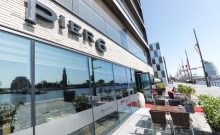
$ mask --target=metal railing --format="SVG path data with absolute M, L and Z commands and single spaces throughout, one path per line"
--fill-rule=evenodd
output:
M 220 87 L 220 80 L 216 81 L 210 81 L 210 85 L 216 87 Z M 204 81 L 200 81 L 202 82 L 198 82 L 197 84 L 202 85 L 206 85 L 206 82 Z

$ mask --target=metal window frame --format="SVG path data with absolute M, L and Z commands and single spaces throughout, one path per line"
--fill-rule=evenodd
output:
M 36 118 L 36 109 L 35 94 L 35 41 L 31 39 L 31 60 L 30 65 L 31 69 L 30 73 L 31 77 L 30 75 L 31 79 L 31 125 L 33 129 L 33 135 L 35 135 Z

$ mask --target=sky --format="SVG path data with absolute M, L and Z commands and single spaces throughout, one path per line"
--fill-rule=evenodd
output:
M 147 35 L 149 44 L 155 42 L 159 42 L 164 56 L 167 64 L 168 74 L 175 75 L 176 72 L 181 63 L 182 66 L 181 58 L 186 65 L 185 48 L 187 51 L 191 67 L 200 67 L 202 66 L 199 54 L 195 51 L 194 47 L 196 42 L 195 37 L 193 32 L 193 28 L 195 28 L 197 35 L 202 54 L 203 54 L 203 59 L 214 62 L 218 69 L 220 69 L 220 0 L 142 0 L 141 2 Z M 202 69 L 198 70 L 194 70 L 193 73 L 197 73 L 203 75 Z

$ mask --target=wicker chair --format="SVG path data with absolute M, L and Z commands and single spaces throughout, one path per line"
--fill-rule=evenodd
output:
M 194 133 L 192 125 L 191 125 L 189 113 L 182 113 L 170 112 L 173 123 L 173 127 L 174 135 L 176 134 L 180 135 L 178 134 L 187 134 L 185 133 L 189 134 L 188 133 L 191 135 L 192 132 L 192 135 L 194 135 Z M 178 130 L 178 133 L 175 131 Z M 180 132 L 181 131 L 183 132 Z M 185 132 L 186 131 L 188 132 Z M 190 133 L 189 132 L 190 130 Z
M 164 131 L 164 132 L 169 134 L 172 132 L 170 131 L 166 132 L 167 126 L 167 122 L 165 114 L 165 112 L 157 111 L 150 111 L 152 110 L 149 111 L 150 113 L 153 125 L 153 127 L 154 135 L 156 134 L 156 131 Z M 163 130 L 156 130 L 155 126 L 156 127 L 158 127 L 162 129 Z
M 168 100 L 170 106 L 176 106 L 181 105 L 181 101 L 180 100 L 172 99 L 173 100 Z
M 157 105 L 165 106 L 165 100 L 161 99 L 155 99 L 154 101 L 156 106 Z

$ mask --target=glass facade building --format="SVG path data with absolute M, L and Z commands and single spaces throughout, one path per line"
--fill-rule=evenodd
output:
M 35 24 L 26 21 L 27 12 L 33 12 L 29 7 L 34 0 L 20 1 L 1 1 L 0 4 L 2 14 L 0 21 L 0 135 L 102 135 L 106 134 L 125 120 L 138 109 L 137 98 L 136 92 L 140 90 L 148 91 L 150 88 L 150 75 L 154 74 L 149 62 L 149 52 L 145 35 L 145 29 L 139 24 L 140 20 L 135 20 L 136 16 L 131 13 L 129 4 L 123 6 L 135 24 L 135 27 L 141 35 L 140 39 L 134 36 L 130 29 L 121 22 L 117 17 L 117 13 L 110 11 L 108 3 L 104 3 L 100 0 L 50 0 L 46 1 L 42 0 L 37 0 L 35 8 L 36 20 Z M 76 32 L 77 28 L 83 38 L 70 33 L 70 22 L 74 20 L 74 23 L 72 31 Z M 99 40 L 102 45 L 106 45 L 107 51 L 101 52 L 98 50 Z M 134 0 L 135 8 L 140 8 L 137 4 Z M 67 28 L 61 27 L 62 22 Z M 125 0 L 120 4 L 127 4 Z M 56 13 L 57 21 L 54 16 L 54 13 Z M 60 18 L 65 17 L 64 21 Z M 139 40 L 143 38 L 144 42 Z
M 136 92 L 135 85 L 134 70 L 126 67 L 114 64 L 101 60 L 83 55 L 64 49 L 52 46 L 52 45 L 32 40 L 35 44 L 31 44 L 31 39 L 25 38 L 5 32 L 0 32 L 1 40 L 0 38 L 1 54 L 0 60 L 1 68 L 1 81 L 3 82 L 1 86 L 1 103 L 6 105 L 11 104 L 13 105 L 20 104 L 19 109 L 15 118 L 14 129 L 14 133 L 31 127 L 31 98 L 33 98 L 31 94 L 32 89 L 30 79 L 30 68 L 35 66 L 35 86 L 34 93 L 36 114 L 35 115 L 36 122 L 37 132 L 43 133 L 42 128 L 51 127 L 46 123 L 63 118 L 65 118 L 67 123 L 71 120 L 72 122 L 83 121 L 80 123 L 72 123 L 70 129 L 74 131 L 70 134 L 80 134 L 85 132 L 85 134 L 103 134 L 108 132 L 137 109 L 137 105 L 136 100 L 131 101 Z M 31 55 L 36 57 L 32 60 L 36 62 L 32 66 Z M 80 117 L 73 117 L 77 113 Z M 30 48 L 35 48 L 33 53 Z

